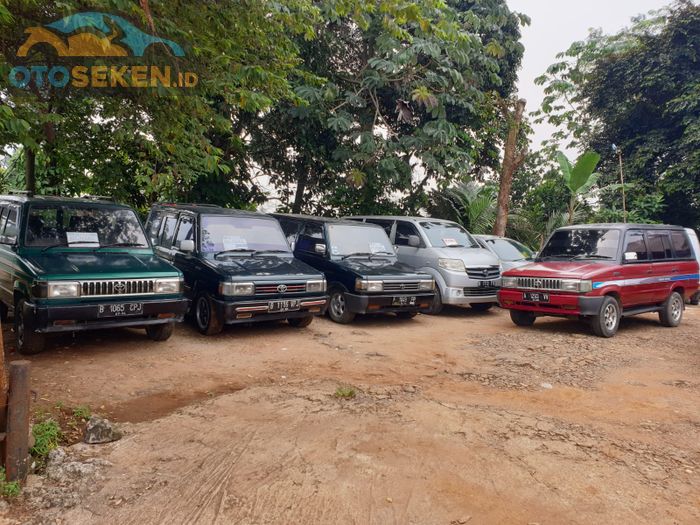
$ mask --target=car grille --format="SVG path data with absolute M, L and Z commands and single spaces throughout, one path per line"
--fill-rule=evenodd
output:
M 421 288 L 419 282 L 406 282 L 384 281 L 383 284 L 383 290 L 386 292 L 400 292 L 417 291 Z
M 306 283 L 299 284 L 299 283 L 294 284 L 282 283 L 272 283 L 270 284 L 262 284 L 254 286 L 256 295 L 286 294 L 301 293 L 306 292 Z
M 500 288 L 495 286 L 488 286 L 490 287 L 464 288 L 463 293 L 465 297 L 477 297 L 493 295 L 497 294 Z
M 559 279 L 532 277 L 518 277 L 518 288 L 540 290 L 561 290 L 561 280 Z
M 481 267 L 467 268 L 467 273 L 470 278 L 476 280 L 491 280 L 501 278 L 500 269 L 498 266 L 492 266 L 490 267 Z
M 89 281 L 81 282 L 81 297 L 117 296 L 134 295 L 155 294 L 155 280 L 149 279 L 144 280 L 117 280 Z

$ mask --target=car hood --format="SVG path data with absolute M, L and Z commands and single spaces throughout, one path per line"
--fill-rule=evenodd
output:
M 463 261 L 466 267 L 499 266 L 500 262 L 498 258 L 488 250 L 480 248 L 433 248 L 434 252 L 438 258 L 453 259 L 459 259 Z
M 532 261 L 522 260 L 520 261 L 501 261 L 503 268 L 504 273 L 509 270 L 523 267 L 532 264 Z
M 576 278 L 581 279 L 588 278 L 609 270 L 616 263 L 608 262 L 563 261 L 551 261 L 547 262 L 536 262 L 507 271 L 504 276 L 518 277 L 522 276 L 552 278 Z
M 207 263 L 221 273 L 232 278 L 246 278 L 263 279 L 267 278 L 308 279 L 320 279 L 324 278 L 316 269 L 295 258 L 289 257 L 261 256 L 263 257 L 236 257 L 224 258 L 217 260 L 208 258 Z
M 334 261 L 338 265 L 344 267 L 358 275 L 359 277 L 374 278 L 380 277 L 389 279 L 393 278 L 400 279 L 427 279 L 432 278 L 428 275 L 419 273 L 412 267 L 399 262 L 395 259 L 377 258 L 371 260 L 364 258 L 352 258 L 341 261 Z
M 151 252 L 112 252 L 106 251 L 94 252 L 62 252 L 58 251 L 30 255 L 23 257 L 38 276 L 42 278 L 73 279 L 89 280 L 94 279 L 129 278 L 147 278 L 179 275 L 178 270 L 165 261 L 157 257 Z

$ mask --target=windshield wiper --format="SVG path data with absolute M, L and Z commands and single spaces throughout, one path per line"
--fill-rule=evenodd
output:
M 42 251 L 42 253 L 46 252 L 52 249 L 64 247 L 67 248 L 73 247 L 75 245 L 92 245 L 97 244 L 93 241 L 79 241 L 70 243 L 65 242 L 56 244 L 45 247 Z
M 143 243 L 124 242 L 122 243 L 115 243 L 101 246 L 95 249 L 97 250 L 107 248 L 116 248 L 121 247 L 125 248 L 132 247 L 137 247 L 146 248 L 148 247 L 142 244 Z
M 610 256 L 608 256 L 596 254 L 581 254 L 572 258 L 572 260 L 594 259 L 598 259 L 609 260 L 614 258 Z
M 346 255 L 342 256 L 341 260 L 345 260 L 352 257 L 367 257 L 371 258 L 373 254 L 372 253 L 362 252 L 355 252 L 357 253 L 353 253 Z
M 226 250 L 216 253 L 214 256 L 215 259 L 222 255 L 234 254 L 241 253 L 247 253 L 252 254 L 256 253 L 256 250 L 238 248 L 240 249 L 236 249 Z
M 275 254 L 288 254 L 291 252 L 284 250 L 258 250 L 253 252 L 253 256 L 268 254 L 274 255 Z

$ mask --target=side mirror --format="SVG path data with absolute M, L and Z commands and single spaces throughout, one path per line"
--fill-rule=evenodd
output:
M 295 241 L 291 241 L 290 244 L 290 248 L 292 252 L 294 252 L 296 247 L 296 243 Z
M 414 235 L 409 235 L 408 238 L 408 245 L 411 247 L 415 248 L 419 248 L 421 244 L 420 238 L 418 236 Z
M 192 240 L 183 240 L 182 242 L 181 240 L 179 247 L 180 251 L 187 253 L 193 253 L 195 250 L 195 242 Z
M 635 252 L 625 252 L 624 255 L 624 259 L 626 262 L 630 262 L 637 261 L 638 259 L 638 254 Z
M 320 244 L 315 244 L 315 248 L 314 249 L 315 253 L 319 254 L 320 255 L 325 255 L 327 250 L 327 246 L 324 244 L 322 244 L 318 243 Z

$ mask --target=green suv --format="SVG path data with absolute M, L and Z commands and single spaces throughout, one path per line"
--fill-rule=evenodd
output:
M 55 197 L 35 197 L 30 194 L 0 196 L 0 312 L 4 321 L 13 311 L 17 350 L 24 354 L 35 354 L 44 350 L 47 334 L 119 327 L 145 327 L 149 338 L 162 342 L 172 335 L 174 323 L 182 320 L 189 304 L 183 295 L 183 277 L 178 270 L 155 255 L 136 213 L 131 208 L 98 198 L 71 199 Z

